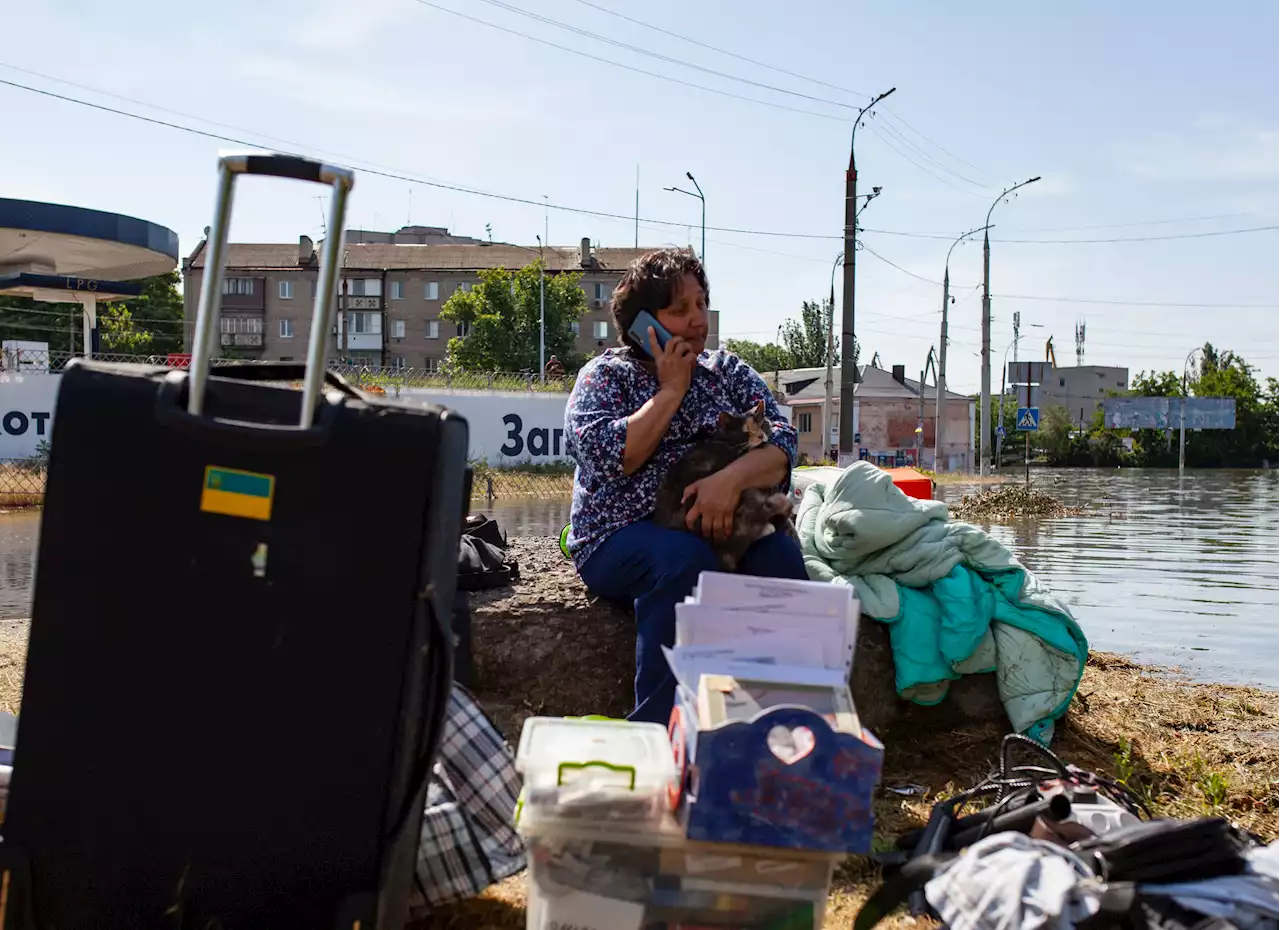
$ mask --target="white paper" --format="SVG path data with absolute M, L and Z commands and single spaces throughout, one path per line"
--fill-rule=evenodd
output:
M 681 646 L 707 646 L 750 641 L 752 650 L 764 648 L 764 640 L 781 644 L 776 659 L 792 664 L 815 665 L 832 669 L 852 669 L 853 646 L 849 616 L 811 616 L 779 613 L 762 614 L 742 609 L 732 610 L 699 604 L 679 604 L 676 608 L 676 645 Z
M 783 609 L 794 614 L 829 616 L 848 616 L 853 599 L 853 589 L 846 585 L 830 584 L 788 579 L 778 579 L 714 572 L 702 572 L 696 590 L 697 602 L 708 606 L 731 607 L 744 607 L 767 612 Z
M 577 930 L 640 930 L 643 924 L 645 908 L 643 904 L 605 897 L 581 891 L 573 891 L 565 894 L 543 897 L 540 919 L 541 930 L 558 930 L 571 927 Z

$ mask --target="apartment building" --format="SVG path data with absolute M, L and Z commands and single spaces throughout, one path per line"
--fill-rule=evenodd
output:
M 1046 383 L 1039 387 L 1039 402 L 1042 407 L 1057 406 L 1065 408 L 1073 421 L 1087 423 L 1102 405 L 1103 400 L 1112 392 L 1125 392 L 1128 388 L 1129 370 L 1125 367 L 1083 365 L 1050 369 Z
M 897 365 L 886 371 L 872 365 L 859 366 L 861 380 L 855 386 L 852 413 L 855 440 L 859 454 L 874 462 L 885 461 L 892 465 L 900 457 L 914 457 L 919 438 L 922 465 L 942 471 L 963 471 L 971 467 L 973 427 L 976 406 L 969 397 L 948 390 L 946 394 L 944 440 L 940 463 L 934 461 L 937 416 L 936 387 L 905 377 L 905 366 Z M 811 460 L 834 458 L 838 443 L 840 411 L 839 384 L 840 372 L 838 366 L 833 371 L 831 432 L 824 443 L 822 427 L 826 395 L 824 368 L 793 369 L 759 374 L 792 409 L 792 422 L 798 432 L 798 451 Z
M 365 365 L 435 369 L 443 362 L 450 337 L 465 336 L 460 325 L 440 319 L 440 309 L 455 291 L 472 289 L 487 268 L 522 268 L 538 256 L 539 248 L 487 242 L 449 234 L 445 228 L 413 226 L 390 232 L 349 230 L 344 239 L 338 313 L 329 336 L 330 356 Z M 223 350 L 250 359 L 300 361 L 306 356 L 319 264 L 319 244 L 302 235 L 296 243 L 233 243 L 228 245 L 228 261 L 222 289 L 220 337 Z M 587 310 L 578 325 L 577 348 L 584 353 L 595 353 L 619 341 L 609 310 L 609 298 L 629 263 L 649 249 L 596 248 L 584 237 L 577 248 L 550 247 L 544 250 L 548 275 L 581 271 Z M 183 263 L 185 314 L 190 345 L 205 261 L 203 240 Z M 718 313 L 712 314 L 710 346 L 718 345 Z

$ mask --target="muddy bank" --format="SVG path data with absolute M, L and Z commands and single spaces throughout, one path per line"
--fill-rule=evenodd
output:
M 476 665 L 476 693 L 503 733 L 514 742 L 526 717 L 538 714 L 624 716 L 633 707 L 634 629 L 630 606 L 591 598 L 553 537 L 512 538 L 510 551 L 520 563 L 521 581 L 512 587 L 472 595 L 473 646 Z M 877 734 L 887 734 L 899 725 L 936 733 L 975 720 L 1004 719 L 993 675 L 975 676 L 955 683 L 947 700 L 937 708 L 921 708 L 901 701 L 895 693 L 892 657 L 886 627 L 865 618 L 860 625 L 853 693 L 862 721 Z

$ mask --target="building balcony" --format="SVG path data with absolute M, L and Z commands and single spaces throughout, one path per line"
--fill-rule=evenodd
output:
M 343 310 L 360 311 L 377 311 L 382 309 L 382 298 L 378 296 L 360 296 L 340 295 L 339 300 L 339 308 Z
M 235 333 L 220 333 L 220 345 L 224 347 L 245 348 L 263 348 L 263 335 L 260 331 L 256 333 L 248 332 L 239 332 Z
M 357 351 L 373 350 L 380 351 L 382 347 L 382 335 L 378 333 L 348 333 L 339 337 L 339 345 L 348 350 Z

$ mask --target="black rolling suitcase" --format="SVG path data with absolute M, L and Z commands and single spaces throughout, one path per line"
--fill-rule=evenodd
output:
M 223 157 L 190 372 L 85 361 L 67 368 L 59 391 L 41 533 L 30 645 L 7 816 L 3 828 L 0 925 L 42 928 L 280 928 L 386 930 L 403 925 L 413 878 L 425 793 L 451 687 L 450 630 L 460 531 L 467 500 L 467 422 L 440 407 L 407 407 L 362 394 L 323 372 L 351 173 L 283 155 Z M 274 175 L 332 185 L 333 206 L 322 258 L 307 366 L 211 366 L 234 180 L 238 174 Z M 277 382 L 303 379 L 301 393 Z

